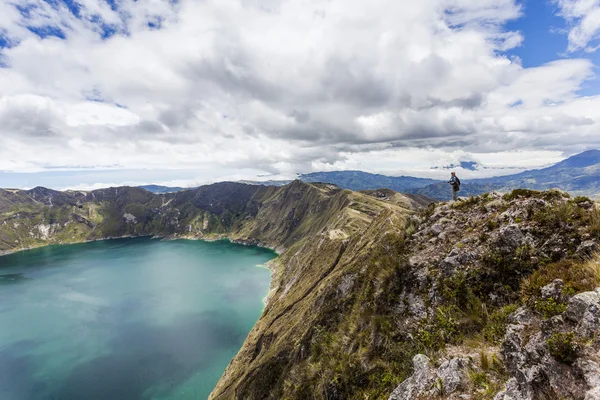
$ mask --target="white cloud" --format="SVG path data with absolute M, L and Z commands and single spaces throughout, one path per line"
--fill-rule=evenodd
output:
M 569 152 L 599 145 L 600 96 L 581 98 L 576 92 L 587 79 L 593 79 L 593 66 L 588 60 L 562 60 L 527 69 L 502 53 L 522 43 L 521 34 L 504 30 L 504 23 L 521 15 L 520 7 L 512 0 L 423 0 L 418 2 L 339 0 L 210 0 L 204 1 L 122 0 L 115 11 L 103 0 L 79 0 L 79 19 L 65 6 L 52 6 L 43 0 L 29 0 L 17 3 L 29 10 L 23 14 L 10 2 L 0 3 L 0 28 L 14 45 L 1 51 L 8 67 L 0 69 L 0 170 L 35 171 L 51 167 L 104 166 L 158 169 L 212 169 L 214 177 L 229 177 L 232 169 L 292 176 L 296 173 L 356 165 L 359 159 L 363 169 L 376 170 L 382 158 L 392 154 L 391 160 L 429 148 L 445 154 L 501 154 L 515 150 Z M 35 36 L 26 26 L 62 32 L 66 39 Z M 407 157 L 413 163 L 405 170 L 430 167 L 422 159 Z
M 568 36 L 569 42 L 568 51 L 584 50 L 588 52 L 594 51 L 599 47 L 590 43 L 600 38 L 600 1 L 596 0 L 555 0 L 559 8 L 559 15 L 566 19 L 570 25 Z

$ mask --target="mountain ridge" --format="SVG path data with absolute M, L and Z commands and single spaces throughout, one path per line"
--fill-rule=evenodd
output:
M 465 196 L 479 195 L 487 192 L 496 191 L 506 192 L 518 188 L 526 188 L 538 190 L 544 190 L 554 188 L 562 189 L 576 195 L 583 195 L 600 198 L 600 150 L 589 150 L 570 157 L 554 165 L 543 168 L 524 171 L 520 173 L 486 178 L 463 179 L 460 195 Z M 321 182 L 330 183 L 343 188 L 357 191 L 364 190 L 391 189 L 398 192 L 424 195 L 439 200 L 447 200 L 451 198 L 450 189 L 445 180 L 439 180 L 406 176 L 389 176 L 354 170 L 319 172 L 298 175 L 298 179 L 307 182 Z M 249 184 L 281 186 L 287 184 L 292 181 L 242 181 Z M 188 190 L 180 188 L 168 188 L 160 190 L 169 191 Z M 472 162 L 468 162 L 464 165 L 470 169 L 474 167 Z
M 538 400 L 543 393 L 582 400 L 587 392 L 598 389 L 587 377 L 600 373 L 600 367 L 593 369 L 591 354 L 600 350 L 600 342 L 587 337 L 589 330 L 600 329 L 600 315 L 590 314 L 600 309 L 600 297 L 592 290 L 600 285 L 600 266 L 584 264 L 595 253 L 600 239 L 600 210 L 591 200 L 556 191 L 516 190 L 503 196 L 493 193 L 450 204 L 441 203 L 425 206 L 427 198 L 405 196 L 387 189 L 356 192 L 321 183 L 305 183 L 297 180 L 283 187 L 220 183 L 181 192 L 157 195 L 139 188 L 120 187 L 81 192 L 0 190 L 0 251 L 13 251 L 37 246 L 116 237 L 153 235 L 170 239 L 182 238 L 211 240 L 224 239 L 273 248 L 281 255 L 268 264 L 272 272 L 271 288 L 264 311 L 211 394 L 211 399 L 366 399 L 461 398 Z M 527 339 L 545 356 L 543 363 L 523 353 Z M 565 290 L 548 299 L 543 293 L 556 293 L 545 287 L 559 278 Z M 542 371 L 548 379 L 533 383 L 522 379 L 534 371 Z M 566 341 L 578 347 L 571 350 L 554 346 Z M 563 337 L 570 328 L 576 336 Z M 517 334 L 527 329 L 527 338 Z M 569 365 L 559 360 L 577 360 Z

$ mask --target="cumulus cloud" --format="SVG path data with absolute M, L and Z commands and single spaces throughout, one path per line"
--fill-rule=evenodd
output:
M 596 0 L 556 0 L 559 10 L 559 15 L 565 18 L 570 25 L 568 35 L 569 44 L 568 51 L 584 50 L 587 52 L 592 52 L 599 48 L 597 41 L 600 37 L 600 1 Z
M 593 78 L 593 65 L 586 59 L 566 59 L 527 69 L 505 54 L 523 41 L 520 33 L 505 30 L 505 22 L 521 17 L 522 10 L 514 0 L 425 0 L 410 3 L 391 0 L 220 0 L 192 1 L 145 0 L 49 2 L 41 0 L 10 1 L 0 2 L 0 33 L 6 44 L 0 54 L 0 170 L 18 171 L 98 165 L 154 169 L 235 168 L 284 175 L 361 163 L 363 169 L 376 170 L 382 155 L 437 150 L 450 154 L 498 154 L 516 149 L 539 151 L 572 151 L 598 145 L 600 97 L 578 97 L 577 92 L 585 81 Z M 559 0 L 562 11 L 570 9 L 565 4 L 578 1 Z

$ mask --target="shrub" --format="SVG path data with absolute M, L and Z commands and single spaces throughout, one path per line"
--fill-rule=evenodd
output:
M 500 224 L 499 223 L 497 220 L 493 219 L 490 219 L 486 221 L 486 224 L 485 224 L 488 231 L 492 231 L 498 228 Z
M 508 316 L 518 308 L 516 304 L 510 304 L 496 310 L 490 314 L 486 322 L 485 326 L 483 330 L 483 335 L 485 339 L 491 342 L 499 342 L 503 339 L 508 323 Z
M 565 311 L 567 307 L 567 303 L 558 301 L 552 297 L 548 299 L 540 299 L 534 302 L 533 308 L 545 318 L 549 318 L 553 316 L 561 314 Z
M 521 189 L 515 189 L 511 192 L 506 194 L 503 196 L 504 200 L 510 201 L 520 197 L 526 197 L 524 198 L 535 197 L 540 197 L 541 192 L 533 190 L 519 188 Z
M 454 203 L 453 208 L 458 209 L 465 209 L 476 205 L 480 202 L 480 198 L 476 196 L 470 196 L 470 197 L 460 202 L 456 203 Z
M 538 210 L 534 212 L 532 219 L 547 228 L 554 229 L 562 228 L 582 216 L 580 208 L 576 208 L 571 202 L 563 202 L 557 205 L 550 205 Z
M 484 371 L 488 371 L 490 368 L 490 361 L 487 352 L 483 351 L 485 350 L 480 350 L 479 356 L 480 354 L 481 367 Z
M 417 224 L 418 222 L 413 218 L 408 218 L 406 222 L 404 235 L 406 240 L 410 239 L 417 231 Z
M 564 333 L 558 332 L 551 335 L 549 339 L 546 342 L 551 355 L 558 361 L 570 365 L 577 359 L 581 350 L 581 346 L 578 342 L 574 332 Z
M 583 203 L 593 203 L 591 199 L 585 196 L 575 196 L 572 201 L 576 204 L 579 205 Z

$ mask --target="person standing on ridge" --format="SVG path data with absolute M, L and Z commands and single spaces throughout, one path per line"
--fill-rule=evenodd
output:
M 457 193 L 460 189 L 460 179 L 456 176 L 455 172 L 451 172 L 451 177 L 449 181 L 447 182 L 451 185 L 452 193 L 452 200 L 455 201 L 457 200 Z

